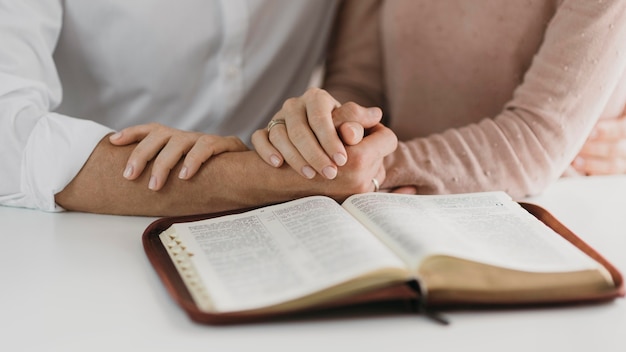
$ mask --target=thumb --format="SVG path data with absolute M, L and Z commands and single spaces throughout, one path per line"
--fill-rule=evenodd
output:
M 357 122 L 349 121 L 341 124 L 338 128 L 338 132 L 339 136 L 343 142 L 347 145 L 355 145 L 359 143 L 363 139 L 365 131 L 364 126 Z
M 356 122 L 362 125 L 364 129 L 372 128 L 380 122 L 382 118 L 382 110 L 377 107 L 371 107 L 369 108 L 361 106 L 353 102 L 348 102 L 333 110 L 332 115 L 335 127 L 337 128 L 346 122 Z

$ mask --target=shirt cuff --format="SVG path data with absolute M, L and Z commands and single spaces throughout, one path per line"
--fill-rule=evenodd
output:
M 64 189 L 78 173 L 91 154 L 94 148 L 106 134 L 113 131 L 109 128 L 98 124 L 92 121 L 74 118 L 52 113 L 40 119 L 32 131 L 27 143 L 21 165 L 21 189 L 23 196 L 16 206 L 39 209 L 46 211 L 63 211 L 64 209 L 55 203 L 55 194 Z

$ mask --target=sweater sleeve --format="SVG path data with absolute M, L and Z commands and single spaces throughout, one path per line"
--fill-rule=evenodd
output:
M 517 198 L 539 193 L 565 171 L 590 132 L 624 73 L 626 59 L 626 1 L 603 1 L 565 0 L 560 5 L 546 30 L 543 42 L 521 84 L 514 92 L 512 99 L 497 116 L 476 123 L 423 138 L 417 138 L 400 144 L 398 150 L 386 160 L 387 176 L 384 186 L 416 185 L 419 193 L 448 193 L 493 190 L 504 190 Z
M 380 0 L 344 0 L 339 9 L 335 21 L 327 55 L 324 82 L 324 88 L 332 94 L 338 101 L 343 102 L 353 101 L 361 105 L 383 107 L 382 62 L 382 57 L 380 49 Z

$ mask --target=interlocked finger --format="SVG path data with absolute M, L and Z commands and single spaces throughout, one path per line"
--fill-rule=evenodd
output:
M 289 137 L 286 128 L 282 128 L 278 129 L 274 127 L 270 133 L 268 132 L 269 141 L 279 152 L 287 163 L 289 165 L 303 176 L 309 179 L 315 178 L 316 171 L 310 166 L 294 146 Z

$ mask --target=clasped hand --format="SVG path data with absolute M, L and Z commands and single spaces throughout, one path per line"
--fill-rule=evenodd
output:
M 311 88 L 300 97 L 288 99 L 280 111 L 274 115 L 272 121 L 285 121 L 279 124 L 270 123 L 267 129 L 257 130 L 252 137 L 252 143 L 260 157 L 273 167 L 281 167 L 284 162 L 305 178 L 312 179 L 318 174 L 327 179 L 335 179 L 338 174 L 338 168 L 342 167 L 342 174 L 346 174 L 368 184 L 369 190 L 373 189 L 371 182 L 373 177 L 380 183 L 384 182 L 385 172 L 382 160 L 397 148 L 397 138 L 391 130 L 381 124 L 382 112 L 378 107 L 366 108 L 354 103 L 341 104 L 323 89 Z
M 285 162 L 305 178 L 314 179 L 318 173 L 325 180 L 338 180 L 326 186 L 326 193 L 337 195 L 370 191 L 374 188 L 372 178 L 382 184 L 385 178 L 383 158 L 393 152 L 397 146 L 397 138 L 391 130 L 381 124 L 382 112 L 379 108 L 365 108 L 354 103 L 340 104 L 325 91 L 315 88 L 307 91 L 303 96 L 287 100 L 280 111 L 274 116 L 274 120 L 279 119 L 281 123 L 269 129 L 256 130 L 251 139 L 260 157 L 273 167 L 282 167 Z M 116 146 L 137 143 L 128 160 L 123 175 L 127 180 L 133 180 L 143 173 L 149 161 L 154 160 L 148 187 L 153 190 L 159 190 L 164 186 L 171 170 L 184 157 L 183 165 L 178 174 L 179 179 L 190 179 L 195 175 L 203 163 L 213 156 L 222 153 L 248 150 L 244 143 L 236 137 L 223 137 L 196 132 L 182 131 L 155 123 L 130 127 L 110 136 L 109 141 Z M 342 172 L 338 178 L 338 167 Z

